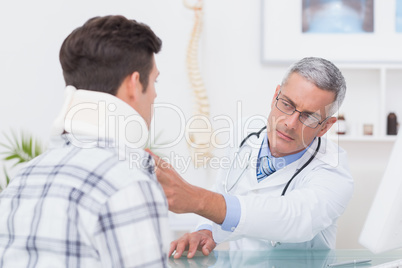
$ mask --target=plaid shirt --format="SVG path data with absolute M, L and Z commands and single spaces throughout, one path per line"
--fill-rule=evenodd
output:
M 141 150 L 131 150 L 131 159 L 144 160 L 131 162 L 129 157 L 124 161 L 119 160 L 119 156 L 115 149 L 105 146 L 85 149 L 72 145 L 68 140 L 67 135 L 56 137 L 54 147 L 27 164 L 0 195 L 0 267 L 72 267 L 76 268 L 105 267 L 167 267 L 167 252 L 168 210 L 165 196 L 153 172 L 153 161 L 149 154 Z

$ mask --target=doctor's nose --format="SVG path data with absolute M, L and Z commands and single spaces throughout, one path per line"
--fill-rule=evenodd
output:
M 292 128 L 294 129 L 299 125 L 297 124 L 302 123 L 299 120 L 300 113 L 297 111 L 296 111 L 291 115 L 287 115 L 287 116 L 284 121 L 284 123 L 288 128 Z

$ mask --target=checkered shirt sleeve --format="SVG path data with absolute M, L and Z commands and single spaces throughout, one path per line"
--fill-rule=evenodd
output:
M 147 157 L 144 166 L 130 166 L 129 161 L 119 161 L 114 153 L 102 148 L 83 149 L 66 144 L 61 148 L 53 149 L 30 162 L 12 181 L 9 186 L 0 195 L 0 267 L 85 267 L 167 267 L 167 235 L 168 231 L 167 204 L 164 194 L 153 173 L 153 162 L 151 157 L 142 151 L 138 153 Z

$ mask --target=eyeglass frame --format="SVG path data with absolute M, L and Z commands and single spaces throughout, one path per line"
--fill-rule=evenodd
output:
M 329 116 L 324 119 L 320 122 L 318 118 L 316 118 L 310 114 L 307 115 L 313 117 L 319 121 L 315 127 L 310 126 L 305 124 L 301 119 L 302 114 L 307 114 L 306 112 L 302 112 L 296 109 L 296 107 L 291 103 L 287 100 L 282 98 L 279 98 L 279 93 L 280 95 L 281 91 L 279 91 L 275 99 L 276 99 L 275 106 L 278 110 L 287 115 L 292 115 L 296 112 L 300 113 L 298 118 L 301 123 L 306 126 L 310 128 L 315 129 L 319 126 L 317 125 L 322 125 L 325 121 L 331 117 L 332 116 Z M 280 99 L 286 102 L 291 106 L 293 107 L 294 111 L 290 114 L 287 113 L 281 110 L 278 106 L 278 100 Z

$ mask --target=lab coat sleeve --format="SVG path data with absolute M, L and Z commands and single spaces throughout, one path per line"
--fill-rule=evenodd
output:
M 309 171 L 307 175 L 299 182 L 294 190 L 290 191 L 284 196 L 276 197 L 272 197 L 261 195 L 256 195 L 238 196 L 241 207 L 241 216 L 239 224 L 235 231 L 227 237 L 226 233 L 226 240 L 233 240 L 244 237 L 264 239 L 281 242 L 292 243 L 298 243 L 308 241 L 314 238 L 318 233 L 336 222 L 337 218 L 343 213 L 352 195 L 353 189 L 353 181 L 348 171 L 341 167 L 335 168 L 322 166 Z

